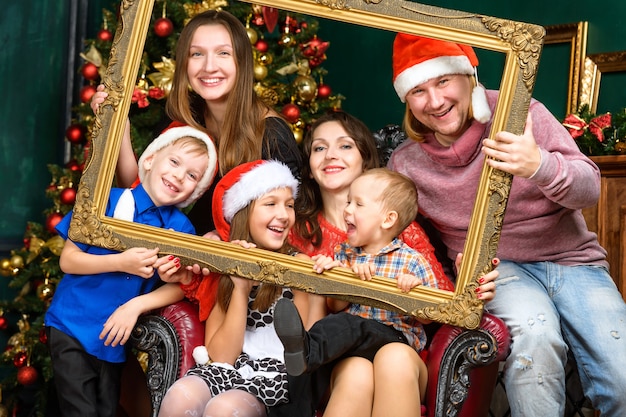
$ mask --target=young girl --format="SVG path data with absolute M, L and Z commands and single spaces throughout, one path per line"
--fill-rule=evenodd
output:
M 217 300 L 206 322 L 205 346 L 196 348 L 193 355 L 198 364 L 172 385 L 164 397 L 159 413 L 159 417 L 233 415 L 244 417 L 263 417 L 267 415 L 267 408 L 289 401 L 282 346 L 273 327 L 273 310 L 278 298 L 292 298 L 307 328 L 324 314 L 324 300 L 298 291 L 234 276 L 220 276 Z M 294 200 L 297 194 L 298 183 L 286 166 L 279 162 L 260 160 L 243 164 L 227 173 L 217 185 L 213 198 L 213 214 L 218 232 L 222 240 L 240 244 L 244 247 L 255 247 L 282 253 L 292 252 L 286 242 L 288 234 L 295 221 Z

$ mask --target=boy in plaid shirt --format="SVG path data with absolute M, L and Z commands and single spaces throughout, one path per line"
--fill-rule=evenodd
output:
M 422 255 L 396 237 L 417 215 L 417 194 L 413 182 L 407 177 L 384 168 L 367 170 L 350 185 L 349 200 L 343 216 L 347 224 L 348 240 L 335 248 L 335 259 L 320 255 L 312 258 L 316 261 L 315 269 L 342 266 L 350 268 L 363 280 L 370 280 L 375 275 L 396 279 L 398 288 L 406 292 L 419 285 L 436 286 L 436 280 L 429 264 Z M 422 323 L 415 317 L 377 308 L 329 298 L 329 308 L 340 313 L 329 315 L 318 321 L 306 333 L 294 305 L 287 300 L 278 302 L 274 315 L 276 331 L 285 349 L 285 363 L 290 376 L 313 372 L 321 366 L 349 356 L 359 356 L 372 360 L 380 348 L 387 344 L 396 342 L 410 345 L 417 353 L 425 347 L 426 339 Z M 422 384 L 425 389 L 426 366 L 418 357 Z M 492 285 L 485 291 L 478 294 L 483 300 L 493 298 Z M 493 271 L 487 278 L 495 279 L 497 272 Z

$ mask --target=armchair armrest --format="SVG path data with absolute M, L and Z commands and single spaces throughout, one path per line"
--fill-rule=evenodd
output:
M 191 367 L 195 364 L 192 354 L 194 347 L 204 344 L 204 324 L 199 320 L 197 306 L 187 301 L 181 301 L 140 317 L 131 335 L 130 342 L 134 348 L 148 353 L 148 368 L 146 372 L 148 388 L 150 392 L 152 404 L 152 416 L 156 417 L 162 400 L 168 388 Z
M 426 361 L 429 372 L 429 378 L 426 397 L 428 417 L 441 416 L 456 416 L 460 417 L 487 416 L 498 373 L 499 362 L 508 356 L 510 348 L 510 336 L 507 328 L 502 320 L 488 313 L 484 313 L 479 328 L 470 330 L 448 325 L 442 325 L 431 340 Z

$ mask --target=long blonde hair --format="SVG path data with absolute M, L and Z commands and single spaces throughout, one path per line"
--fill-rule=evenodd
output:
M 258 159 L 262 157 L 263 135 L 265 127 L 265 117 L 270 110 L 254 92 L 254 63 L 252 47 L 245 28 L 236 17 L 226 11 L 210 10 L 193 17 L 181 32 L 175 51 L 176 66 L 170 94 L 166 103 L 166 110 L 168 117 L 204 131 L 208 130 L 206 122 L 210 115 L 206 101 L 195 92 L 190 90 L 187 72 L 190 47 L 194 34 L 199 27 L 207 25 L 221 25 L 229 32 L 233 45 L 236 69 L 236 77 L 234 86 L 227 99 L 227 109 L 223 125 L 217 128 L 220 132 L 208 132 L 216 140 L 219 170 L 222 175 L 242 163 Z

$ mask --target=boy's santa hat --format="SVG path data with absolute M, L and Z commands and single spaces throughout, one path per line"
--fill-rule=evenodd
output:
M 472 93 L 472 110 L 474 118 L 481 123 L 487 123 L 491 117 L 491 113 L 484 88 L 478 82 L 476 67 L 478 66 L 478 58 L 471 46 L 403 33 L 398 33 L 393 43 L 393 85 L 400 99 L 404 104 L 406 96 L 411 89 L 431 79 L 445 75 L 454 74 L 475 75 L 477 84 Z
M 277 188 L 291 188 L 294 198 L 296 198 L 298 190 L 298 182 L 286 165 L 278 161 L 272 160 L 257 160 L 239 165 L 230 171 L 217 183 L 213 196 L 212 206 L 213 210 L 213 220 L 222 241 L 229 241 L 230 223 L 237 212 L 265 194 Z
M 139 159 L 138 163 L 139 173 L 139 180 L 143 183 L 146 173 L 143 162 L 149 157 L 153 155 L 160 150 L 177 140 L 184 137 L 192 137 L 201 140 L 206 144 L 208 153 L 208 163 L 207 168 L 202 177 L 198 182 L 195 190 L 187 200 L 178 204 L 177 207 L 182 208 L 187 207 L 198 199 L 210 186 L 217 172 L 217 150 L 211 138 L 205 133 L 195 128 L 185 125 L 173 127 L 169 127 L 150 143 Z

